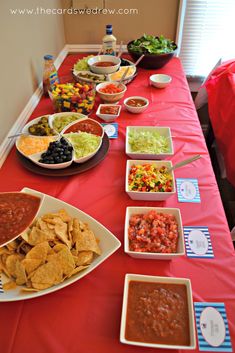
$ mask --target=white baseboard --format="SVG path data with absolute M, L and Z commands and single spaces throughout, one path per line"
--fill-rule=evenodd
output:
M 16 134 L 20 132 L 32 113 L 39 102 L 42 95 L 42 81 L 38 87 L 29 100 L 25 107 L 16 120 L 14 124 L 3 141 L 0 146 L 0 168 L 1 168 L 15 142 L 15 138 L 9 139 L 8 137 Z M 88 45 L 80 44 L 68 44 L 64 46 L 64 47 L 58 55 L 54 62 L 56 69 L 58 69 L 67 55 L 69 53 L 88 52 L 97 53 L 100 49 L 100 44 L 92 44 Z M 123 46 L 123 51 L 126 52 L 126 45 Z M 119 50 L 119 45 L 117 45 L 117 50 Z

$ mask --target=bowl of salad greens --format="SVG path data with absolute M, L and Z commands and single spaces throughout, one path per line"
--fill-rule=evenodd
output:
M 144 34 L 143 36 L 139 38 L 128 43 L 127 46 L 128 52 L 134 61 L 138 60 L 138 58 L 144 54 L 145 55 L 139 64 L 139 66 L 148 69 L 158 69 L 166 65 L 169 60 L 173 57 L 177 49 L 177 45 L 171 40 L 166 38 L 162 35 L 158 37 L 153 36 Z

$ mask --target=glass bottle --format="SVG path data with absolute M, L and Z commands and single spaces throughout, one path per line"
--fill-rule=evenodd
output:
M 116 38 L 112 33 L 112 25 L 106 25 L 106 34 L 103 38 L 103 53 L 107 55 L 116 55 Z
M 43 92 L 45 96 L 48 96 L 48 91 L 50 88 L 50 86 L 56 83 L 59 83 L 59 80 L 57 71 L 54 64 L 53 56 L 51 55 L 45 55 L 44 58 L 44 63 L 43 82 Z

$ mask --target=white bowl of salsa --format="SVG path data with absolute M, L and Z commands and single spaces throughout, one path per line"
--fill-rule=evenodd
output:
M 92 57 L 88 60 L 88 64 L 91 71 L 97 74 L 110 74 L 116 72 L 119 68 L 121 63 L 121 59 L 110 55 L 99 55 Z
M 132 113 L 140 113 L 144 112 L 147 108 L 149 104 L 149 100 L 147 98 L 139 96 L 131 96 L 133 97 L 126 98 L 124 101 L 124 105 L 127 110 Z
M 151 276 L 136 274 L 126 274 L 125 279 L 120 334 L 120 341 L 125 344 L 133 345 L 152 348 L 167 349 L 196 349 L 196 340 L 192 291 L 190 279 L 184 278 Z

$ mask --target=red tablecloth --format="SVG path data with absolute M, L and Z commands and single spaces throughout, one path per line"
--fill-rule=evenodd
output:
M 140 115 L 133 115 L 123 110 L 117 121 L 119 125 L 119 139 L 110 140 L 110 150 L 104 161 L 89 171 L 72 177 L 56 178 L 45 177 L 33 174 L 24 169 L 17 158 L 14 147 L 0 171 L 1 191 L 20 190 L 25 186 L 41 191 L 65 201 L 79 208 L 95 218 L 116 235 L 123 244 L 125 210 L 127 206 L 155 206 L 180 207 L 183 224 L 189 226 L 209 226 L 215 259 L 190 259 L 185 256 L 171 261 L 136 260 L 123 253 L 123 246 L 107 260 L 91 273 L 79 281 L 55 293 L 30 300 L 0 304 L 0 350 L 5 353 L 47 353 L 51 352 L 62 353 L 128 353 L 159 352 L 156 350 L 124 345 L 119 342 L 119 335 L 124 277 L 126 273 L 182 277 L 191 278 L 194 301 L 225 302 L 232 340 L 235 341 L 235 325 L 234 321 L 235 305 L 235 257 L 229 231 L 216 182 L 202 133 L 184 74 L 179 59 L 173 58 L 165 67 L 157 72 L 170 74 L 173 79 L 171 84 L 167 89 L 159 90 L 149 86 L 148 78 L 154 71 L 139 70 L 137 78 L 128 86 L 126 97 L 133 95 L 143 95 L 149 99 L 150 105 L 147 111 Z M 172 130 L 175 152 L 172 158 L 173 164 L 195 154 L 201 154 L 202 158 L 194 163 L 176 170 L 175 177 L 192 177 L 198 179 L 202 203 L 178 203 L 177 196 L 173 196 L 165 202 L 154 202 L 132 201 L 124 191 L 126 157 L 124 149 L 125 145 L 125 130 L 127 125 L 146 125 L 169 126 Z M 53 112 L 50 99 L 42 98 L 31 118 Z M 78 55 L 68 55 L 59 72 L 60 76 L 66 74 L 77 60 Z
M 221 152 L 224 158 L 228 180 L 235 186 L 235 141 L 234 137 L 235 125 L 235 60 L 224 63 L 215 70 L 207 81 L 205 85 L 208 95 L 208 100 L 209 114 L 215 137 Z

